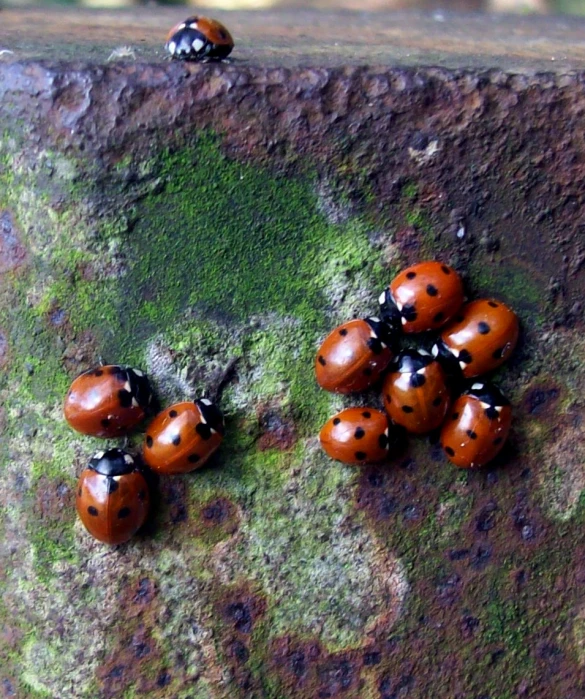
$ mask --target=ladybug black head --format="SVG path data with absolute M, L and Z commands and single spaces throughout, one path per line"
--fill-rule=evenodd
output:
M 483 403 L 490 407 L 501 407 L 510 405 L 509 401 L 501 392 L 497 387 L 490 383 L 475 381 L 464 393 L 467 395 L 473 396 Z
M 368 317 L 363 320 L 369 325 L 372 330 L 373 335 L 373 339 L 377 340 L 394 351 L 396 345 L 397 333 L 393 328 L 393 327 L 383 320 L 376 317 Z M 380 345 L 380 352 L 382 348 Z
M 402 325 L 401 314 L 394 302 L 390 288 L 386 288 L 381 294 L 379 298 L 381 319 L 392 328 L 394 332 L 400 332 Z
M 223 435 L 225 431 L 224 419 L 222 413 L 219 409 L 213 402 L 206 398 L 202 398 L 195 401 L 195 402 L 201 413 L 203 420 L 210 428 Z
M 136 469 L 138 464 L 137 460 L 127 452 L 118 448 L 113 448 L 103 452 L 99 452 L 94 455 L 88 464 L 88 468 L 102 475 L 109 476 L 120 476 L 130 473 Z
M 433 356 L 424 350 L 411 349 L 407 349 L 400 352 L 393 361 L 391 365 L 391 371 L 402 373 L 414 373 L 430 365 L 434 360 Z

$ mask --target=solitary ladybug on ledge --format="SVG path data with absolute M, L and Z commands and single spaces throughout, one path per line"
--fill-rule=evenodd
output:
M 364 390 L 376 382 L 393 357 L 392 347 L 393 339 L 390 328 L 377 318 L 370 317 L 346 322 L 332 331 L 322 344 L 315 359 L 315 371 L 318 384 L 325 390 L 344 394 Z
M 438 261 L 427 261 L 412 266 L 404 270 L 395 277 L 388 288 L 379 297 L 382 318 L 394 326 L 401 326 L 404 333 L 417 333 L 436 329 L 442 326 L 457 313 L 464 300 L 464 291 L 461 279 L 454 269 Z
M 420 434 L 434 430 L 442 423 L 450 404 L 450 393 L 447 385 L 445 372 L 439 363 L 425 350 L 404 350 L 390 363 L 390 370 L 383 381 L 383 398 L 386 411 L 393 422 L 402 426 L 409 432 Z
M 380 462 L 387 458 L 391 444 L 388 420 L 386 414 L 379 410 L 367 407 L 355 407 L 346 409 L 329 419 L 320 432 L 320 440 L 323 450 L 332 458 L 348 464 L 357 465 Z
M 149 467 L 160 474 L 170 475 L 185 473 L 202 467 L 220 445 L 225 431 L 223 415 L 214 403 L 208 399 L 204 398 L 191 402 L 180 402 L 159 413 L 148 426 L 143 447 L 143 459 Z
M 149 492 L 146 480 L 135 458 L 121 449 L 115 448 L 95 454 L 81 475 L 77 486 L 76 506 L 79 517 L 89 533 L 101 542 L 114 545 L 122 543 L 130 539 L 143 524 L 147 516 L 149 507 Z
M 508 359 L 516 346 L 519 335 L 519 323 L 516 314 L 507 306 L 501 302 L 490 299 L 481 299 L 465 304 L 458 315 L 442 332 L 439 340 L 432 350 L 434 355 L 441 357 L 448 371 L 458 375 L 459 369 L 464 378 L 473 378 L 495 369 Z
M 193 61 L 223 60 L 231 53 L 234 46 L 233 38 L 225 26 L 216 20 L 199 16 L 191 16 L 171 29 L 167 37 L 166 47 L 172 58 Z
M 143 420 L 152 400 L 152 392 L 147 378 L 142 371 L 125 366 L 107 365 L 91 369 L 83 373 L 73 381 L 65 399 L 64 408 L 64 416 L 71 427 L 79 432 L 89 435 L 108 438 L 120 436 L 126 433 Z
M 440 441 L 444 451 L 450 461 L 460 468 L 479 468 L 493 459 L 501 451 L 509 432 L 512 416 L 509 402 L 495 386 L 477 382 L 456 400 L 441 431 Z

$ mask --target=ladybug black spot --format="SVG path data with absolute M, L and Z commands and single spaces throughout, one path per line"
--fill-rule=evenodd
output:
M 503 439 L 502 437 L 498 437 L 493 440 L 493 445 L 497 446 L 498 445 L 502 443 Z
M 177 415 L 178 414 L 176 410 L 170 410 L 169 413 L 169 417 L 171 418 L 175 418 Z
M 454 412 L 451 417 L 452 417 L 452 420 L 457 420 L 459 418 L 459 414 L 458 412 Z
M 326 361 L 324 357 L 321 355 L 319 355 L 318 359 L 319 365 L 320 363 L 323 367 L 324 366 L 326 365 Z
M 335 419 L 334 417 L 333 423 L 334 425 L 338 425 L 341 421 L 341 419 L 337 417 Z
M 131 407 L 132 403 L 132 394 L 128 391 L 124 389 L 118 390 L 118 396 L 121 407 L 127 408 Z
M 388 394 L 387 393 L 385 397 L 387 402 L 388 403 L 390 404 L 392 401 L 391 396 Z
M 490 328 L 489 324 L 481 320 L 478 324 L 478 332 L 483 335 L 485 335 L 489 333 L 490 332 Z
M 87 509 L 88 513 L 92 516 L 97 516 L 98 514 L 98 510 L 93 506 L 89 506 Z
M 432 404 L 434 407 L 438 407 L 441 403 L 442 402 L 442 398 L 441 396 L 437 396 L 433 401 Z
M 467 430 L 466 432 L 467 436 L 468 436 L 473 440 L 477 439 L 477 433 L 472 430 Z
M 455 317 L 455 322 L 459 323 L 463 322 L 465 318 L 463 315 L 460 314 Z
M 362 416 L 367 419 L 371 418 L 371 413 L 367 411 L 363 411 L 365 412 L 362 412 Z
M 363 370 L 363 374 L 367 376 L 371 376 L 373 372 L 372 368 L 368 367 Z
M 426 382 L 426 377 L 422 374 L 417 373 L 413 373 L 410 378 L 410 386 L 414 388 L 418 388 L 423 386 Z
M 355 440 L 356 439 L 361 439 L 365 436 L 365 432 L 362 427 L 357 427 L 354 433 Z
M 495 407 L 496 406 L 491 406 L 487 408 L 486 408 L 484 412 L 487 417 L 491 420 L 497 419 L 499 414 Z
M 378 442 L 379 446 L 383 449 L 387 449 L 389 445 L 389 440 L 388 436 L 384 433 L 383 433 L 378 437 Z
M 153 438 L 149 435 L 147 435 L 146 438 L 146 444 L 148 448 L 152 447 L 153 443 Z
M 101 423 L 102 427 L 107 428 L 111 424 L 111 420 L 107 418 L 105 418 L 101 420 Z
M 410 280 L 415 278 L 416 276 L 416 272 L 411 271 L 406 274 L 406 278 Z
M 447 266 L 443 265 L 441 267 L 442 272 L 447 275 L 448 275 L 452 272 L 451 271 Z
M 140 501 L 144 501 L 146 497 L 146 493 L 144 490 L 140 490 L 138 494 L 138 497 Z
M 489 300 L 488 305 L 493 308 L 497 308 L 498 306 L 498 304 L 492 301 L 490 301 Z
M 102 376 L 104 372 L 103 371 L 102 369 L 97 369 L 94 373 L 95 376 L 98 377 Z
M 356 459 L 361 460 L 365 460 L 367 455 L 365 454 L 367 453 L 360 451 L 356 451 L 355 454 Z
M 450 456 L 454 456 L 455 452 L 454 451 L 451 447 L 447 446 L 448 447 L 444 447 L 445 452 Z
M 472 356 L 469 352 L 468 350 L 464 349 L 462 350 L 461 350 L 458 356 L 459 361 L 464 363 L 469 364 L 472 362 Z
M 402 407 L 402 411 L 405 413 L 409 414 L 414 412 L 414 410 L 411 406 L 405 405 L 403 406 Z
M 211 429 L 208 424 L 201 422 L 196 427 L 196 431 L 202 438 L 202 439 L 206 440 L 210 439 L 211 435 Z
M 118 517 L 119 519 L 123 519 L 129 516 L 131 512 L 130 508 L 126 507 L 124 507 L 120 509 L 118 513 Z
M 502 358 L 504 353 L 504 347 L 499 347 L 501 348 L 498 348 L 493 352 L 492 357 L 497 360 Z
M 339 334 L 342 336 L 346 336 L 348 334 L 348 330 L 344 328 L 343 327 L 340 331 L 339 329 Z
M 200 460 L 200 456 L 198 454 L 194 453 L 194 454 L 189 455 L 187 460 L 191 463 L 195 463 Z
M 412 322 L 416 320 L 417 316 L 417 313 L 414 305 L 410 304 L 405 304 L 402 309 L 401 314 L 404 319 L 408 322 Z
M 433 318 L 433 322 L 435 323 L 439 323 L 443 322 L 445 318 L 445 314 L 441 311 L 439 311 Z
M 178 446 L 181 442 L 181 436 L 178 434 L 173 437 L 172 442 L 174 446 Z
M 429 296 L 433 297 L 438 295 L 438 290 L 434 285 L 430 284 L 426 286 L 426 291 Z
M 371 338 L 367 341 L 368 348 L 375 354 L 379 354 L 382 352 L 383 348 L 381 340 L 377 337 Z

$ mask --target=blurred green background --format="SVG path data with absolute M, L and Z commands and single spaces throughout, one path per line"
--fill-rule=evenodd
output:
M 424 9 L 434 11 L 472 11 L 548 14 L 574 14 L 585 15 L 585 0 L 360 0 L 192 0 L 188 2 L 182 0 L 106 0 L 5 0 L 1 4 L 6 7 L 62 5 L 76 5 L 88 7 L 126 7 L 130 6 L 183 5 L 202 11 L 212 9 L 230 10 L 257 9 L 284 7 L 331 9 L 337 8 L 367 11 L 418 9 Z

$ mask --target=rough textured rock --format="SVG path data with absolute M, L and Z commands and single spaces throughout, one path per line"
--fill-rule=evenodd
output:
M 231 65 L 184 65 L 163 61 L 161 39 L 178 12 L 146 9 L 136 13 L 3 12 L 0 33 L 0 548 L 0 688 L 6 697 L 275 697 L 580 697 L 584 691 L 583 436 L 584 354 L 583 342 L 585 98 L 583 75 L 582 22 L 527 18 L 485 21 L 454 16 L 251 13 L 224 15 L 239 42 Z M 400 266 L 428 257 L 442 258 L 463 273 L 470 296 L 491 295 L 509 302 L 522 317 L 522 342 L 511 362 L 494 377 L 512 399 L 516 417 L 510 444 L 493 465 L 469 474 L 450 468 L 433 439 L 414 439 L 386 465 L 354 470 L 330 461 L 320 452 L 315 435 L 329 414 L 355 401 L 381 403 L 378 394 L 347 399 L 317 391 L 312 371 L 314 349 L 332 326 L 355 315 L 375 313 L 378 294 Z M 184 477 L 160 479 L 149 526 L 129 544 L 110 549 L 91 540 L 76 520 L 72 502 L 75 479 L 101 441 L 74 434 L 63 422 L 60 406 L 72 376 L 100 360 L 133 364 L 149 371 L 162 404 L 212 391 L 233 358 L 240 358 L 222 397 L 228 428 L 223 447 L 208 467 Z M 106 60 L 123 43 L 138 57 Z

